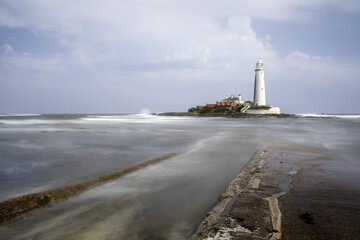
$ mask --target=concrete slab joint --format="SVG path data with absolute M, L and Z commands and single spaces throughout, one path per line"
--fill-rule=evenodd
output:
M 281 231 L 281 213 L 278 202 L 278 198 L 287 194 L 284 192 L 279 192 L 281 193 L 273 194 L 271 197 L 263 198 L 269 202 L 269 206 L 271 214 L 271 220 L 273 231 L 270 240 L 277 240 L 281 239 L 282 234 Z

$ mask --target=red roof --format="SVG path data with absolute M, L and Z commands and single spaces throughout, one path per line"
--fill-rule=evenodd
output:
M 213 108 L 217 107 L 216 106 L 216 104 L 206 104 L 206 107 Z

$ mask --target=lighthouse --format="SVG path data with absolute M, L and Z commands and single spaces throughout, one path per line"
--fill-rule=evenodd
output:
M 263 67 L 263 63 L 260 58 L 256 64 L 255 75 L 254 95 L 253 105 L 256 106 L 265 106 L 266 104 L 265 92 L 264 73 Z

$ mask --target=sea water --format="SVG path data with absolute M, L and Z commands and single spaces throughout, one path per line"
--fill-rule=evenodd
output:
M 264 144 L 275 141 L 292 141 L 303 143 L 321 144 L 356 164 L 360 164 L 360 115 L 318 116 L 314 118 L 276 118 L 242 119 L 218 118 L 173 117 L 139 114 L 135 115 L 0 115 L 0 201 L 27 194 L 67 185 L 94 178 L 147 160 L 168 153 L 184 151 L 181 155 L 130 174 L 124 177 L 92 189 L 60 203 L 50 205 L 42 209 L 26 215 L 14 222 L 0 227 L 0 239 L 187 239 L 192 235 L 200 222 L 217 202 L 219 196 L 227 185 L 246 164 L 254 153 Z

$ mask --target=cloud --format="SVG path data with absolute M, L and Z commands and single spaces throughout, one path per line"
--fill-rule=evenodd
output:
M 211 102 L 224 95 L 242 93 L 245 98 L 251 99 L 252 95 L 254 65 L 258 57 L 262 57 L 265 63 L 267 78 L 271 82 L 302 81 L 303 85 L 308 87 L 310 82 L 334 81 L 343 75 L 349 64 L 336 62 L 332 57 L 316 56 L 296 49 L 283 57 L 273 45 L 271 36 L 259 37 L 252 27 L 253 19 L 260 19 L 273 21 L 296 22 L 310 21 L 317 16 L 316 12 L 326 8 L 337 9 L 341 11 L 359 11 L 359 2 L 354 0 L 344 1 L 335 0 L 293 1 L 280 0 L 270 1 L 245 1 L 201 0 L 197 1 L 183 0 L 165 1 L 161 0 L 147 1 L 138 0 L 130 1 L 58 1 L 24 0 L 12 1 L 6 0 L 0 3 L 0 25 L 9 28 L 21 28 L 39 37 L 58 44 L 67 51 L 35 54 L 31 48 L 21 51 L 9 41 L 2 46 L 0 83 L 5 90 L 8 79 L 31 82 L 42 83 L 48 82 L 48 94 L 57 93 L 59 97 L 76 98 L 79 91 L 86 108 L 86 102 L 98 107 L 109 104 L 110 100 L 104 100 L 101 94 L 120 103 L 121 111 L 128 112 L 135 108 L 140 109 L 147 107 L 156 111 L 167 110 L 183 110 L 187 107 L 207 101 Z M 147 101 L 141 101 L 130 93 L 140 94 Z M 31 87 L 34 94 L 42 89 Z M 191 97 L 178 101 L 185 94 Z M 131 103 L 123 103 L 129 99 Z
M 269 40 L 258 38 L 251 27 L 251 19 L 264 19 L 280 21 L 302 21 L 309 18 L 312 10 L 331 6 L 346 9 L 352 8 L 357 9 L 359 4 L 355 1 L 318 0 L 312 1 L 288 1 L 282 0 L 270 1 L 223 1 L 217 0 L 209 1 L 201 0 L 197 1 L 179 0 L 168 2 L 160 0 L 150 1 L 107 1 L 103 2 L 93 1 L 56 1 L 46 2 L 38 0 L 32 1 L 2 1 L 0 24 L 9 27 L 22 27 L 37 34 L 52 38 L 70 49 L 75 62 L 87 65 L 105 60 L 123 63 L 137 63 L 147 61 L 154 61 L 158 62 L 162 59 L 167 61 L 194 60 L 196 64 L 209 62 L 214 53 L 223 53 L 223 57 L 229 59 L 225 52 L 232 52 L 243 51 L 241 55 L 250 57 L 249 52 L 253 56 L 258 54 L 262 56 L 275 55 L 268 51 L 271 47 Z M 257 48 L 247 46 L 257 44 Z
M 4 44 L 2 47 L 4 55 L 5 54 L 14 54 L 16 53 L 12 47 L 13 46 L 11 46 L 8 44 Z
M 354 62 L 350 63 L 346 62 L 339 62 L 334 60 L 330 57 L 314 56 L 297 50 L 292 52 L 285 58 L 283 62 L 284 66 L 284 74 L 294 80 L 297 80 L 302 77 L 302 81 L 306 83 L 308 78 L 313 84 L 330 84 L 335 82 L 339 82 L 340 79 L 343 84 L 350 84 L 354 80 L 352 76 L 360 76 L 360 70 L 357 66 L 360 64 L 358 62 Z
M 304 16 L 309 16 L 308 10 L 318 10 L 324 8 L 330 8 L 339 9 L 343 11 L 359 11 L 360 5 L 358 1 L 354 0 L 343 1 L 339 0 L 320 0 L 306 1 L 296 0 L 292 1 L 282 0 L 266 1 L 268 0 L 248 1 L 198 0 L 199 1 L 183 0 L 176 0 L 169 2 L 161 0 L 145 1 L 141 0 L 127 1 L 113 1 L 109 0 L 101 2 L 93 0 L 83 1 L 60 1 L 60 0 L 48 2 L 40 0 L 20 0 L 16 1 L 6 0 L 1 2 L 4 7 L 0 9 L 2 13 L 0 19 L 2 24 L 15 27 L 29 27 L 36 28 L 40 30 L 56 30 L 51 27 L 57 26 L 56 31 L 71 35 L 84 34 L 82 33 L 101 29 L 105 32 L 118 26 L 123 27 L 132 22 L 131 29 L 145 31 L 150 26 L 158 25 L 158 29 L 162 34 L 164 29 L 171 30 L 170 26 L 176 26 L 183 22 L 187 23 L 197 19 L 212 18 L 223 18 L 227 16 L 247 15 L 253 18 L 258 18 L 270 20 L 289 20 L 302 21 Z M 94 28 L 88 29 L 83 27 L 89 24 Z M 175 30 L 170 34 L 176 34 Z
M 63 61 L 61 57 L 56 55 L 52 56 L 39 56 L 33 55 L 27 52 L 22 53 L 20 54 L 15 51 L 12 46 L 8 44 L 2 45 L 3 53 L 0 58 L 1 66 L 9 71 L 17 72 L 18 71 L 25 71 L 45 73 L 50 73 L 52 74 L 63 70 L 65 68 L 62 64 Z

